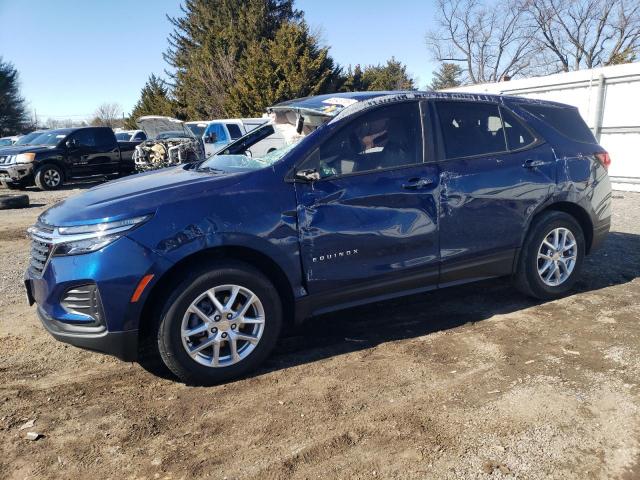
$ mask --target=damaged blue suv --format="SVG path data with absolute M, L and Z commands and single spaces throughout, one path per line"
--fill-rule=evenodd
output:
M 125 178 L 104 184 L 56 205 L 43 213 L 29 231 L 32 238 L 31 262 L 25 277 L 27 294 L 47 330 L 60 341 L 148 365 L 165 366 L 185 383 L 206 384 L 228 381 L 255 369 L 272 351 L 283 326 L 323 313 L 365 303 L 493 277 L 510 276 L 523 293 L 543 300 L 564 296 L 576 282 L 585 256 L 601 245 L 610 227 L 611 193 L 607 170 L 610 160 L 573 106 L 515 97 L 415 92 L 368 92 L 318 96 L 284 102 L 269 108 L 271 121 L 232 143 L 207 160 Z M 280 147 L 265 154 L 259 144 L 278 140 Z

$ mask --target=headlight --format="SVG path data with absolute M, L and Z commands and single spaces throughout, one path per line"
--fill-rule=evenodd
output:
M 147 220 L 152 216 L 146 215 L 123 220 L 96 224 L 67 227 L 59 227 L 58 232 L 62 235 L 72 235 L 87 234 L 106 235 L 111 233 L 115 233 L 128 230 L 139 224 L 140 224 Z
M 15 163 L 19 164 L 24 163 L 31 163 L 34 161 L 36 154 L 34 153 L 23 153 L 15 156 Z
M 149 219 L 152 215 L 146 215 L 123 220 L 90 225 L 86 225 L 67 227 L 58 227 L 53 254 L 55 256 L 77 255 L 96 251 L 101 249 L 113 242 L 122 236 L 128 231 L 140 225 Z
M 88 253 L 96 251 L 108 245 L 123 235 L 121 234 L 117 234 L 104 237 L 98 237 L 64 243 L 57 246 L 54 251 L 54 256 L 59 256 L 76 255 Z

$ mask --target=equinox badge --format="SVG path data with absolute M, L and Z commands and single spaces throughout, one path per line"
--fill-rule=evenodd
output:
M 351 250 L 343 251 L 324 255 L 317 257 L 312 258 L 313 263 L 340 258 L 343 257 L 357 255 L 358 253 L 358 249 L 353 249 Z

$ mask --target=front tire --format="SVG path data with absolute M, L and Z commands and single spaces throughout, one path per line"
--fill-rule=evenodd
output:
M 566 213 L 557 211 L 548 211 L 543 213 L 533 221 L 521 252 L 515 277 L 515 285 L 523 293 L 534 298 L 542 300 L 552 300 L 566 295 L 574 286 L 579 276 L 586 251 L 584 234 L 580 225 L 575 218 Z
M 64 181 L 64 175 L 61 169 L 55 165 L 51 164 L 47 164 L 39 168 L 35 173 L 34 178 L 36 186 L 42 190 L 55 190 L 61 187 Z
M 278 292 L 272 284 L 262 273 L 250 266 L 239 262 L 225 262 L 215 264 L 192 273 L 173 289 L 173 293 L 166 301 L 149 339 L 155 353 L 172 373 L 188 384 L 211 385 L 236 379 L 256 369 L 272 351 L 276 344 L 282 326 L 282 309 Z

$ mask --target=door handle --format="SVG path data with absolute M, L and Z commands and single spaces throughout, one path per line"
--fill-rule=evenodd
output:
M 523 167 L 531 169 L 543 166 L 547 164 L 548 163 L 542 160 L 537 160 L 529 159 L 524 161 Z
M 408 181 L 408 183 L 402 184 L 402 188 L 410 190 L 418 190 L 433 184 L 434 182 L 431 178 L 413 178 Z

